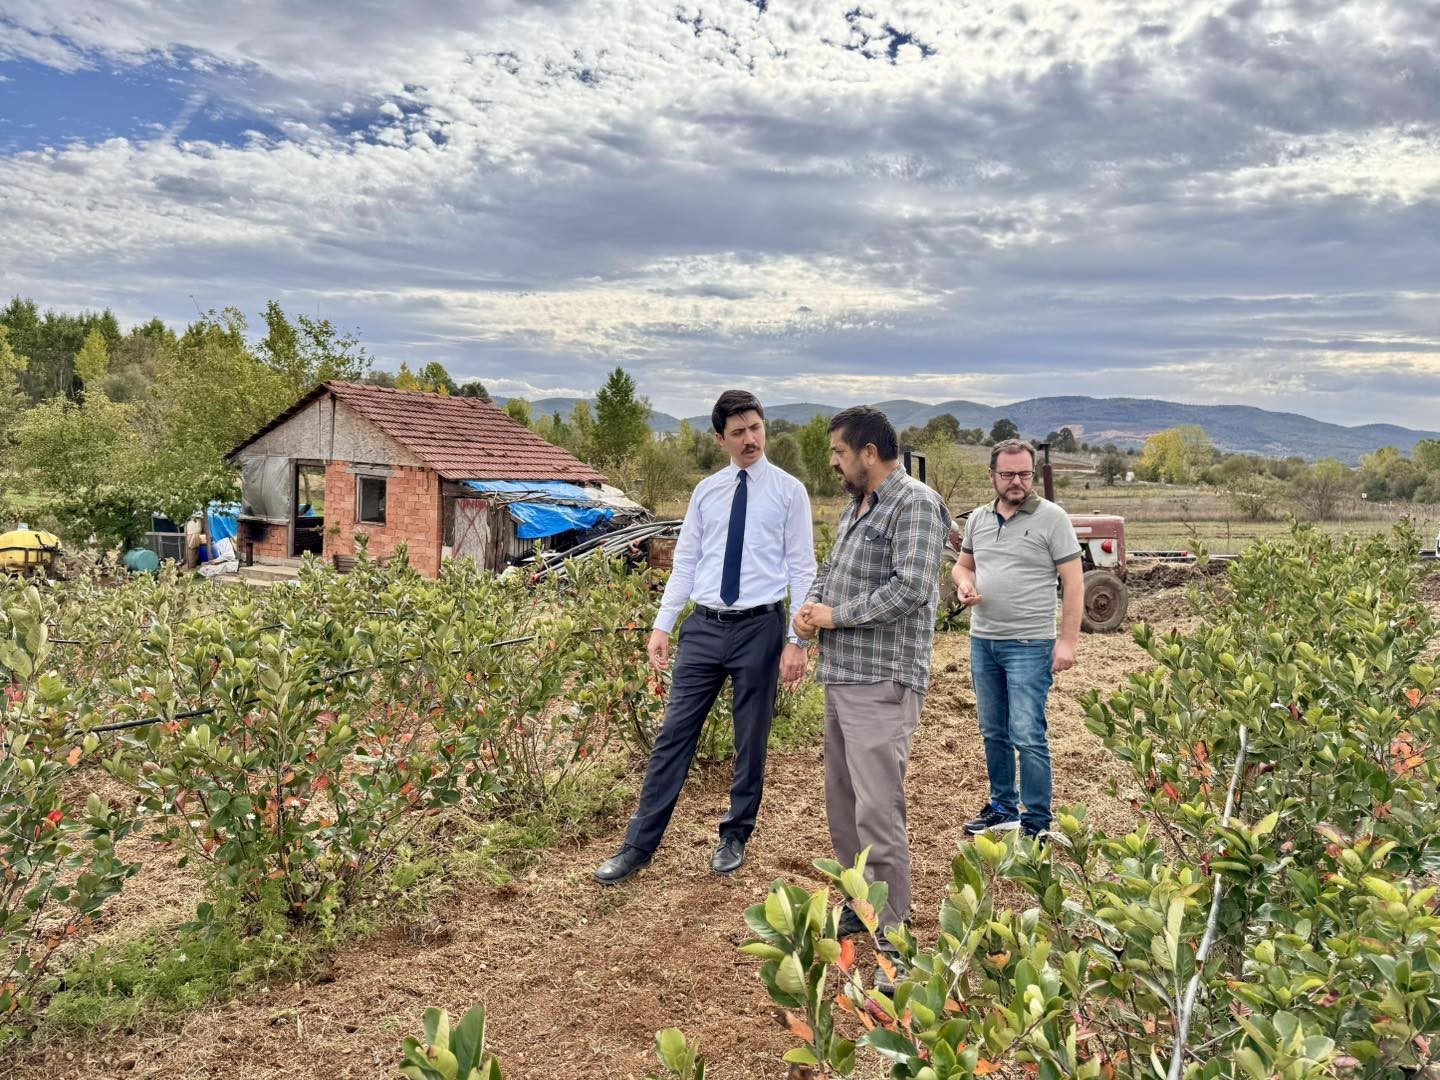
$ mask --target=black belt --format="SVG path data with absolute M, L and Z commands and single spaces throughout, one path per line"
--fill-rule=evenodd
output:
M 697 613 L 705 618 L 721 623 L 734 623 L 756 616 L 773 612 L 782 612 L 784 608 L 784 601 L 776 601 L 771 603 L 745 609 L 736 610 L 716 609 L 697 604 L 695 609 Z

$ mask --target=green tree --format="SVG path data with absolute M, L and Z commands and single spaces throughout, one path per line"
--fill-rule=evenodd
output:
M 371 367 L 371 361 L 353 335 L 340 333 L 328 320 L 316 319 L 300 314 L 291 320 L 276 301 L 270 300 L 263 315 L 268 333 L 258 344 L 255 355 L 269 368 L 286 380 L 294 398 L 299 398 L 317 383 L 328 380 L 359 381 Z
M 1058 431 L 1052 431 L 1047 435 L 1045 440 L 1055 452 L 1066 453 L 1073 453 L 1078 452 L 1080 448 L 1072 429 L 1068 427 L 1063 427 Z
M 994 445 L 1006 440 L 1019 438 L 1020 433 L 1017 425 L 1010 418 L 1001 418 L 994 423 L 989 434 L 989 444 Z
M 17 354 L 9 344 L 7 327 L 0 323 L 0 453 L 7 446 L 9 429 L 16 423 L 28 402 L 20 386 L 19 377 L 27 365 L 27 358 Z
M 1107 486 L 1113 486 L 1117 481 L 1125 476 L 1128 470 L 1127 459 L 1112 448 L 1109 452 L 1105 453 L 1097 468 L 1098 473 Z
M 830 465 L 829 421 L 825 416 L 817 414 L 800 430 L 797 436 L 801 449 L 808 487 L 812 495 L 819 496 L 833 495 L 839 489 Z
M 1190 483 L 1213 459 L 1213 450 L 1205 431 L 1196 425 L 1181 425 L 1156 434 L 1147 439 L 1138 470 L 1145 479 L 1174 484 Z
M 164 510 L 173 520 L 181 521 L 213 499 L 231 499 L 238 494 L 238 476 L 225 459 L 229 451 L 297 400 L 290 377 L 258 358 L 246 343 L 246 318 L 234 307 L 219 313 L 212 312 L 193 323 L 179 339 L 138 419 L 148 448 L 141 478 L 153 507 Z
M 1317 461 L 1291 481 L 1291 490 L 1295 500 L 1307 517 L 1319 521 L 1330 520 L 1336 517 L 1343 499 L 1355 491 L 1359 479 L 1339 460 L 1330 458 Z
M 926 456 L 927 482 L 940 496 L 945 505 L 952 508 L 970 471 L 966 453 L 955 440 L 944 434 L 940 434 L 918 447 Z
M 647 400 L 637 395 L 635 382 L 622 368 L 616 367 L 596 395 L 595 452 L 597 463 L 618 462 L 638 450 L 652 439 L 649 421 L 651 409 Z
M 87 392 L 103 392 L 103 382 L 109 370 L 110 359 L 104 336 L 98 329 L 92 329 L 86 338 L 74 361 L 75 375 Z
M 527 427 L 531 426 L 531 407 L 529 402 L 522 398 L 512 398 L 506 401 L 504 409 L 505 413 L 519 423 Z
M 393 379 L 393 387 L 403 392 L 418 392 L 422 390 L 423 386 L 418 376 L 411 370 L 406 362 L 402 362 L 398 371 Z
M 16 297 L 0 312 L 0 323 L 9 329 L 12 348 L 29 360 L 21 379 L 22 388 L 33 403 L 59 394 L 73 396 L 75 389 L 74 360 L 92 330 L 100 330 L 109 351 L 118 346 L 122 336 L 118 322 L 110 311 L 73 314 L 48 311 L 41 316 L 34 302 Z
M 595 422 L 589 403 L 582 400 L 576 402 L 572 409 L 569 424 L 571 442 L 566 448 L 582 461 L 593 462 L 595 458 Z
M 772 436 L 767 432 L 766 456 L 775 465 L 803 482 L 808 478 L 800 443 L 795 434 L 787 432 L 777 436 Z M 717 445 L 712 441 L 711 446 Z
M 459 396 L 489 400 L 490 395 L 482 381 L 475 379 L 461 383 L 458 392 Z
M 147 500 L 139 483 L 145 451 L 137 432 L 135 406 L 111 402 L 99 393 L 78 404 L 59 395 L 27 410 L 16 427 L 13 463 L 24 490 L 41 497 L 70 543 L 85 543 L 92 534 L 103 548 L 134 541 L 147 529 Z
M 1425 439 L 1417 442 L 1412 451 L 1412 459 L 1423 472 L 1431 474 L 1440 474 L 1440 439 Z
M 417 374 L 423 386 L 427 391 L 444 395 L 456 394 L 459 388 L 443 365 L 437 361 L 430 361 Z

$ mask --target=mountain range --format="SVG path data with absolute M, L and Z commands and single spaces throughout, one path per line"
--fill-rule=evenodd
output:
M 1078 440 L 1097 445 L 1112 443 L 1122 448 L 1142 445 L 1150 435 L 1183 424 L 1199 425 L 1220 451 L 1252 453 L 1268 457 L 1300 456 L 1310 460 L 1332 456 L 1352 465 L 1363 455 L 1389 445 L 1408 455 L 1418 440 L 1440 438 L 1440 432 L 1416 430 L 1389 424 L 1345 426 L 1317 420 L 1300 414 L 1276 412 L 1248 406 L 1186 404 L 1146 398 L 1060 396 L 1034 398 L 995 407 L 961 399 L 932 405 L 905 399 L 875 403 L 899 429 L 923 425 L 934 417 L 948 413 L 956 417 L 961 427 L 989 430 L 1000 418 L 1010 418 L 1027 438 L 1041 438 L 1068 425 Z M 816 403 L 767 405 L 767 417 L 803 424 L 818 414 L 829 418 L 843 407 Z M 532 414 L 538 418 L 558 411 L 566 418 L 580 398 L 553 398 L 531 401 Z M 653 430 L 678 431 L 680 419 L 656 410 L 650 418 Z M 687 418 L 693 428 L 708 429 L 708 413 Z

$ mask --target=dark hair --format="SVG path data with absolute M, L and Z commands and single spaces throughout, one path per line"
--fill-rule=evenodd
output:
M 1034 446 L 1025 440 L 1017 439 L 1007 439 L 996 444 L 991 451 L 989 468 L 993 472 L 999 456 L 1003 453 L 1012 453 L 1025 452 L 1030 454 L 1032 470 L 1035 462 L 1036 452 Z
M 870 406 L 861 405 L 840 411 L 831 418 L 828 428 L 830 434 L 840 430 L 843 441 L 854 451 L 859 452 L 867 445 L 874 444 L 881 461 L 894 461 L 899 455 L 898 439 L 894 427 L 884 413 Z
M 731 417 L 752 411 L 758 413 L 763 420 L 765 411 L 758 399 L 751 392 L 740 390 L 727 390 L 718 398 L 711 415 L 712 427 L 717 434 L 723 434 L 727 422 Z

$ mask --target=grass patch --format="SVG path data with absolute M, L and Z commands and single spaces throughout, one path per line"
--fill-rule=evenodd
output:
M 379 925 L 362 908 L 333 924 L 297 928 L 285 915 L 285 905 L 277 890 L 242 920 L 234 919 L 153 932 L 120 945 L 96 948 L 72 965 L 41 1016 L 35 1035 L 89 1035 L 159 1023 L 271 982 L 299 977 L 311 970 L 341 942 L 369 937 Z

